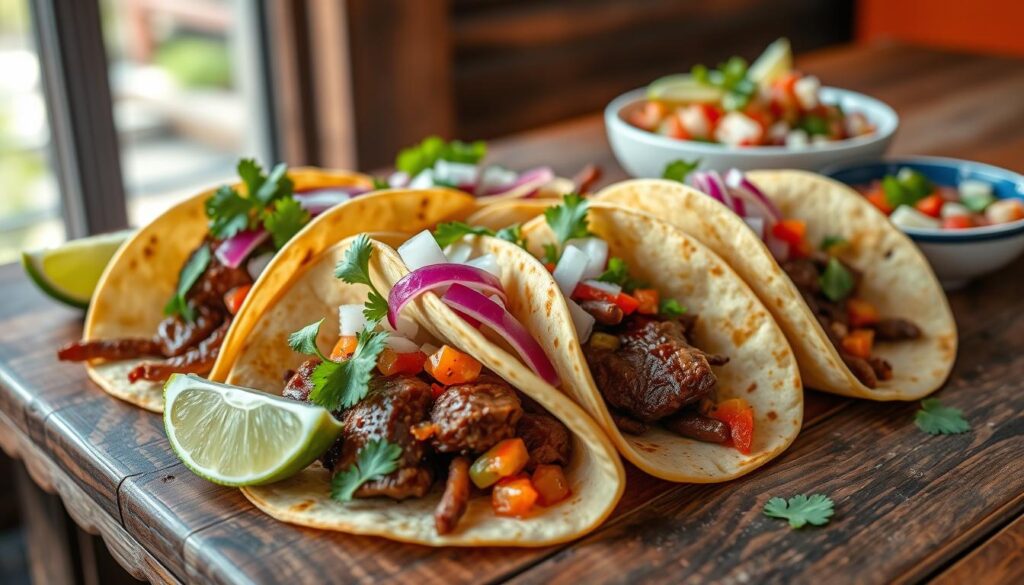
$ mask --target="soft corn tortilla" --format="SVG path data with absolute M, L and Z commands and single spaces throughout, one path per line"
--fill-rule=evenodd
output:
M 574 192 L 576 188 L 572 180 L 561 177 L 555 177 L 549 182 L 534 190 L 528 184 L 500 195 L 482 196 L 477 199 L 478 203 L 482 208 L 517 201 L 530 201 L 534 199 L 543 199 L 558 198 L 566 194 Z
M 599 200 L 612 201 L 653 214 L 680 228 L 726 259 L 769 309 L 793 346 L 804 381 L 809 387 L 841 395 L 881 401 L 918 399 L 939 389 L 954 365 L 958 341 L 956 326 L 946 298 L 927 261 L 909 239 L 851 188 L 830 179 L 804 171 L 752 171 L 746 175 L 777 205 L 784 217 L 806 220 L 808 240 L 814 245 L 827 236 L 839 236 L 850 242 L 850 249 L 842 259 L 864 274 L 858 294 L 876 306 L 882 315 L 906 318 L 920 326 L 924 336 L 919 340 L 876 344 L 873 352 L 893 364 L 894 378 L 871 390 L 859 382 L 843 361 L 796 288 L 758 236 L 740 218 L 715 200 L 681 183 L 659 180 L 633 180 L 610 186 L 598 194 Z
M 502 283 L 509 297 L 508 307 L 549 353 L 562 382 L 561 390 L 587 411 L 602 427 L 623 456 L 649 474 L 672 481 L 702 483 L 726 481 L 752 471 L 782 452 L 796 437 L 801 426 L 803 404 L 801 380 L 793 354 L 782 333 L 758 299 L 726 263 L 695 240 L 667 224 L 614 205 L 594 203 L 589 210 L 590 229 L 608 242 L 611 254 L 627 261 L 633 275 L 648 281 L 667 298 L 673 298 L 700 316 L 693 340 L 701 350 L 730 356 L 730 364 L 714 368 L 718 379 L 718 400 L 740 396 L 755 408 L 755 432 L 751 455 L 744 455 L 734 448 L 687 439 L 655 425 L 641 436 L 623 435 L 613 422 L 606 403 L 595 386 L 574 329 L 566 302 L 550 273 L 536 258 L 515 245 L 496 238 L 479 237 L 472 240 L 478 253 L 494 253 L 502 267 Z M 543 244 L 556 241 L 541 216 L 522 228 L 532 251 L 539 256 Z M 435 302 L 435 323 L 447 308 Z
M 243 492 L 259 509 L 280 520 L 304 526 L 370 535 L 434 546 L 542 546 L 572 540 L 594 529 L 611 513 L 624 488 L 624 472 L 611 444 L 584 412 L 510 357 L 498 353 L 461 319 L 424 320 L 431 310 L 417 301 L 403 312 L 421 325 L 421 341 L 450 343 L 476 356 L 493 371 L 545 407 L 547 411 L 561 420 L 574 434 L 573 460 L 565 470 L 573 491 L 570 499 L 523 519 L 498 517 L 492 513 L 489 495 L 475 492 L 454 534 L 437 535 L 432 514 L 443 492 L 443 473 L 428 496 L 398 502 L 385 498 L 358 499 L 344 504 L 330 498 L 330 473 L 318 464 L 285 481 L 266 486 L 243 488 Z M 352 240 L 347 240 L 327 250 L 311 264 L 295 267 L 287 286 L 263 314 L 243 342 L 227 382 L 280 394 L 285 370 L 297 368 L 306 358 L 288 348 L 288 334 L 326 316 L 321 329 L 320 347 L 326 347 L 338 336 L 337 307 L 341 304 L 365 302 L 367 287 L 345 284 L 334 277 L 333 270 Z M 371 265 L 379 289 L 384 291 L 405 272 L 394 250 L 376 243 Z M 406 236 L 377 236 L 380 240 L 396 245 Z
M 215 188 L 203 192 L 171 208 L 137 233 L 122 246 L 105 269 L 92 300 L 86 319 L 83 339 L 152 337 L 163 316 L 162 309 L 176 286 L 179 273 L 189 255 L 209 232 L 203 204 L 215 192 Z M 249 295 L 229 329 L 218 360 L 222 372 L 232 358 L 237 341 L 247 331 L 282 281 L 275 273 L 283 268 L 286 279 L 290 268 L 347 236 L 369 229 L 392 230 L 399 229 L 420 230 L 442 220 L 462 218 L 474 208 L 473 199 L 466 195 L 446 188 L 422 191 L 389 190 L 357 197 L 320 215 L 278 253 L 258 280 L 268 282 L 257 289 L 260 295 Z M 129 383 L 127 373 L 140 363 L 158 358 L 90 363 L 87 367 L 88 374 L 102 389 L 116 397 L 151 411 L 161 412 L 163 407 L 162 383 L 143 381 Z M 353 185 L 371 186 L 372 178 L 355 173 L 299 167 L 288 172 L 297 190 Z

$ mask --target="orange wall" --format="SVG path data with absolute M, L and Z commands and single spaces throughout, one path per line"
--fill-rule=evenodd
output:
M 996 54 L 1024 56 L 1024 0 L 858 0 L 857 35 L 860 40 L 895 39 L 918 44 Z

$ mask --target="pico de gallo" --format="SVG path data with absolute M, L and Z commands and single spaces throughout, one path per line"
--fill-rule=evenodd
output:
M 635 127 L 672 138 L 742 147 L 773 146 L 803 148 L 873 134 L 876 128 L 862 112 L 846 112 L 840 105 L 824 103 L 820 94 L 821 83 L 818 78 L 793 70 L 790 43 L 785 38 L 774 41 L 750 67 L 741 57 L 733 57 L 714 70 L 704 65 L 694 66 L 689 74 L 670 75 L 648 85 L 647 99 L 623 108 L 622 118 Z
M 1024 219 L 1024 201 L 1015 198 L 997 199 L 991 184 L 977 180 L 964 180 L 954 187 L 935 184 L 921 173 L 905 166 L 894 175 L 886 175 L 880 180 L 854 187 L 877 208 L 888 216 L 893 223 L 902 228 L 935 229 L 964 229 L 1010 223 Z

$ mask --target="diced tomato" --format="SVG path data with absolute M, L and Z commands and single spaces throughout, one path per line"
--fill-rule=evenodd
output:
M 626 293 L 620 293 L 614 300 L 615 304 L 620 307 L 625 315 L 630 315 L 637 310 L 639 303 L 636 298 Z
M 879 313 L 876 307 L 867 301 L 856 298 L 849 298 L 846 302 L 849 324 L 855 328 L 863 327 L 877 323 L 880 318 Z
M 723 114 L 723 111 L 711 104 L 702 104 L 705 117 L 707 117 L 712 135 L 715 126 Z
M 434 436 L 439 429 L 437 424 L 424 422 L 423 423 L 419 423 L 410 427 L 410 432 L 416 440 L 422 442 L 427 440 Z
M 332 350 L 330 357 L 331 360 L 339 360 L 346 359 L 354 353 L 357 347 L 358 342 L 356 336 L 341 336 Z
M 655 101 L 649 101 L 644 104 L 642 108 L 633 110 L 628 117 L 631 124 L 647 130 L 654 131 L 658 127 L 662 119 L 666 116 L 667 108 L 663 103 Z
M 785 219 L 775 224 L 772 228 L 772 235 L 777 238 L 789 244 L 791 254 L 798 257 L 806 257 L 810 252 L 810 247 L 805 238 L 806 234 L 806 224 L 803 220 Z
M 944 218 L 942 222 L 942 228 L 947 229 L 964 229 L 974 227 L 974 223 L 970 217 L 966 215 L 955 215 Z
M 866 199 L 880 211 L 887 215 L 892 214 L 893 208 L 889 203 L 881 186 L 879 186 L 866 195 Z
M 571 492 L 568 482 L 561 467 L 556 465 L 539 464 L 534 471 L 531 479 L 534 487 L 538 491 L 540 504 L 544 506 L 550 506 L 567 498 Z
M 440 384 L 435 383 L 431 384 L 432 395 L 435 400 L 442 394 L 443 394 L 446 389 L 446 387 Z
M 549 273 L 553 273 L 556 267 L 556 263 L 550 262 L 544 264 L 545 267 Z
M 442 384 L 447 385 L 464 383 L 473 381 L 479 376 L 482 366 L 479 361 L 467 354 L 457 350 L 445 344 L 427 359 L 423 367 L 425 371 Z
M 237 314 L 250 290 L 252 285 L 243 285 L 230 289 L 224 296 L 223 301 L 229 313 L 233 315 Z
M 377 366 L 382 375 L 387 376 L 398 374 L 403 374 L 414 375 L 423 370 L 427 357 L 423 352 L 419 351 L 407 353 L 398 353 L 388 347 L 383 350 L 378 358 Z
M 915 204 L 915 208 L 921 212 L 932 217 L 940 217 L 942 207 L 946 201 L 940 194 L 934 193 L 920 200 Z
M 678 115 L 672 114 L 666 118 L 659 128 L 659 133 L 674 138 L 682 140 L 687 140 L 691 138 L 690 134 L 688 133 L 680 120 Z
M 660 300 L 658 291 L 655 289 L 634 289 L 633 294 L 638 303 L 637 312 L 643 314 L 653 315 L 659 313 L 659 304 Z
M 470 468 L 470 478 L 477 487 L 483 489 L 492 485 L 501 479 L 519 473 L 525 466 L 529 459 L 529 455 L 524 441 L 517 437 L 501 441 L 479 457 Z
M 505 516 L 521 517 L 529 513 L 540 496 L 528 477 L 524 474 L 519 476 L 503 479 L 496 485 L 492 492 L 492 507 L 496 515 Z
M 577 285 L 572 294 L 571 298 L 582 301 L 589 300 L 600 300 L 610 302 L 616 302 L 617 296 L 610 293 L 600 288 L 586 284 L 581 282 Z
M 753 439 L 754 427 L 754 414 L 753 409 L 743 398 L 736 398 L 726 400 L 716 405 L 710 412 L 710 416 L 728 425 L 730 430 L 730 444 L 744 454 L 750 454 Z
M 870 357 L 873 344 L 874 335 L 874 331 L 869 329 L 854 329 L 843 338 L 841 343 L 844 350 L 850 354 L 865 359 Z

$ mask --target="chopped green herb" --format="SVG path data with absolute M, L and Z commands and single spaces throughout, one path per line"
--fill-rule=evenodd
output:
M 909 168 L 901 168 L 897 175 L 897 179 L 906 192 L 916 201 L 927 196 L 934 191 L 934 185 L 921 173 Z
M 611 283 L 621 286 L 624 291 L 629 293 L 636 289 L 645 287 L 647 284 L 640 280 L 631 278 L 628 267 L 623 259 L 616 257 L 611 257 L 608 261 L 606 269 L 598 278 L 599 281 Z
M 768 517 L 786 519 L 792 528 L 798 529 L 808 524 L 819 526 L 827 524 L 834 513 L 834 502 L 828 497 L 823 494 L 815 494 L 808 496 L 800 494 L 786 500 L 778 497 L 770 499 L 763 508 L 763 514 Z
M 325 360 L 315 367 L 312 377 L 313 386 L 308 399 L 313 403 L 334 411 L 353 406 L 365 397 L 369 390 L 369 383 L 379 355 L 385 349 L 388 331 L 373 331 L 377 327 L 378 321 L 369 321 L 364 328 L 357 336 L 357 346 L 352 356 L 341 362 Z
M 252 207 L 250 200 L 241 196 L 234 188 L 225 185 L 220 187 L 205 203 L 206 214 L 210 221 L 210 232 L 216 238 L 227 239 L 248 227 L 250 223 L 250 211 Z
M 555 234 L 559 244 L 562 245 L 570 239 L 587 237 L 591 235 L 588 228 L 587 213 L 588 202 L 578 194 L 572 193 L 563 196 L 563 204 L 545 209 L 545 220 Z
M 527 249 L 527 240 L 522 233 L 522 225 L 517 223 L 501 229 L 496 232 L 495 237 L 512 243 L 524 249 Z
M 352 499 L 356 491 L 366 482 L 386 476 L 398 468 L 398 461 L 402 454 L 402 450 L 399 445 L 388 442 L 380 437 L 368 441 L 359 451 L 355 462 L 346 469 L 333 476 L 331 483 L 331 497 L 338 501 L 348 501 Z
M 294 351 L 306 355 L 315 355 L 325 362 L 329 359 L 322 354 L 317 344 L 317 338 L 320 327 L 324 321 L 323 318 L 318 321 L 310 324 L 297 331 L 289 335 L 288 340 L 289 347 Z
M 439 224 L 434 230 L 433 235 L 439 247 L 444 248 L 460 240 L 467 235 L 485 235 L 494 236 L 495 232 L 485 227 L 478 227 L 472 226 L 460 221 L 453 221 Z
M 293 184 L 287 175 L 287 168 L 283 163 L 275 166 L 267 177 L 260 166 L 253 159 L 241 159 L 236 169 L 246 188 L 247 196 L 243 196 L 231 186 L 222 186 L 205 203 L 205 210 L 210 223 L 210 232 L 215 238 L 226 239 L 245 229 L 256 228 L 261 221 L 264 228 L 271 232 L 276 247 L 280 248 L 297 230 L 294 224 L 304 217 L 303 226 L 309 219 L 308 213 L 299 213 L 300 206 L 296 203 L 284 203 L 293 200 Z M 267 225 L 268 219 L 274 229 Z M 268 211 L 271 206 L 275 211 Z
M 725 92 L 723 99 L 723 107 L 728 110 L 740 110 L 745 107 L 756 92 L 758 86 L 747 77 L 748 65 L 744 59 L 734 56 L 726 62 L 719 65 L 718 69 L 710 69 L 703 65 L 696 65 L 691 70 L 691 75 L 700 83 L 720 88 Z
M 541 261 L 545 264 L 557 264 L 560 258 L 559 249 L 557 245 L 548 243 L 542 245 L 544 252 Z
M 407 173 L 410 178 L 414 177 L 422 171 L 433 167 L 438 160 L 474 164 L 480 162 L 486 155 L 486 144 L 482 141 L 467 143 L 457 140 L 447 143 L 441 138 L 437 136 L 431 136 L 426 138 L 418 145 L 401 150 L 396 159 L 395 167 L 400 171 Z
M 369 271 L 369 262 L 372 251 L 372 244 L 366 234 L 360 234 L 355 239 L 335 268 L 335 277 L 349 284 L 366 284 L 370 289 L 364 311 L 364 315 L 368 321 L 377 321 L 386 316 L 388 309 L 386 298 L 379 292 L 372 282 Z
M 270 173 L 256 190 L 252 185 L 246 185 L 251 198 L 263 206 L 265 206 L 280 199 L 292 197 L 294 190 L 294 186 L 291 180 L 287 175 L 287 166 L 283 163 L 279 163 L 272 169 Z M 257 170 L 261 171 L 260 167 L 256 165 Z
M 921 401 L 922 408 L 915 415 L 915 424 L 923 431 L 930 434 L 960 434 L 970 430 L 970 423 L 964 418 L 961 409 L 943 406 L 937 398 L 929 398 Z
M 855 283 L 853 276 L 837 258 L 830 258 L 826 267 L 819 279 L 820 286 L 823 294 L 835 303 L 843 300 L 850 295 L 853 290 Z
M 819 247 L 823 252 L 828 252 L 834 248 L 838 248 L 845 247 L 849 242 L 844 238 L 840 236 L 829 235 L 823 238 Z
M 388 189 L 392 187 L 386 179 L 374 176 L 372 179 L 372 186 L 374 190 Z
M 799 127 L 805 131 L 809 135 L 828 135 L 830 131 L 828 121 L 822 116 L 810 114 L 805 116 L 799 123 Z
M 663 316 L 675 318 L 683 315 L 686 311 L 686 307 L 682 306 L 676 299 L 663 299 L 660 304 L 659 309 L 659 314 Z
M 680 159 L 671 162 L 666 166 L 663 172 L 662 178 L 677 181 L 684 184 L 689 174 L 699 167 L 701 160 L 688 161 Z
M 180 315 L 187 323 L 192 323 L 195 318 L 194 311 L 187 301 L 186 295 L 206 270 L 211 258 L 210 246 L 204 245 L 193 253 L 179 274 L 178 285 L 174 294 L 163 309 L 165 315 Z
M 275 248 L 280 249 L 310 221 L 310 213 L 304 209 L 294 198 L 278 199 L 273 205 L 273 210 L 264 213 L 263 226 L 271 235 Z

